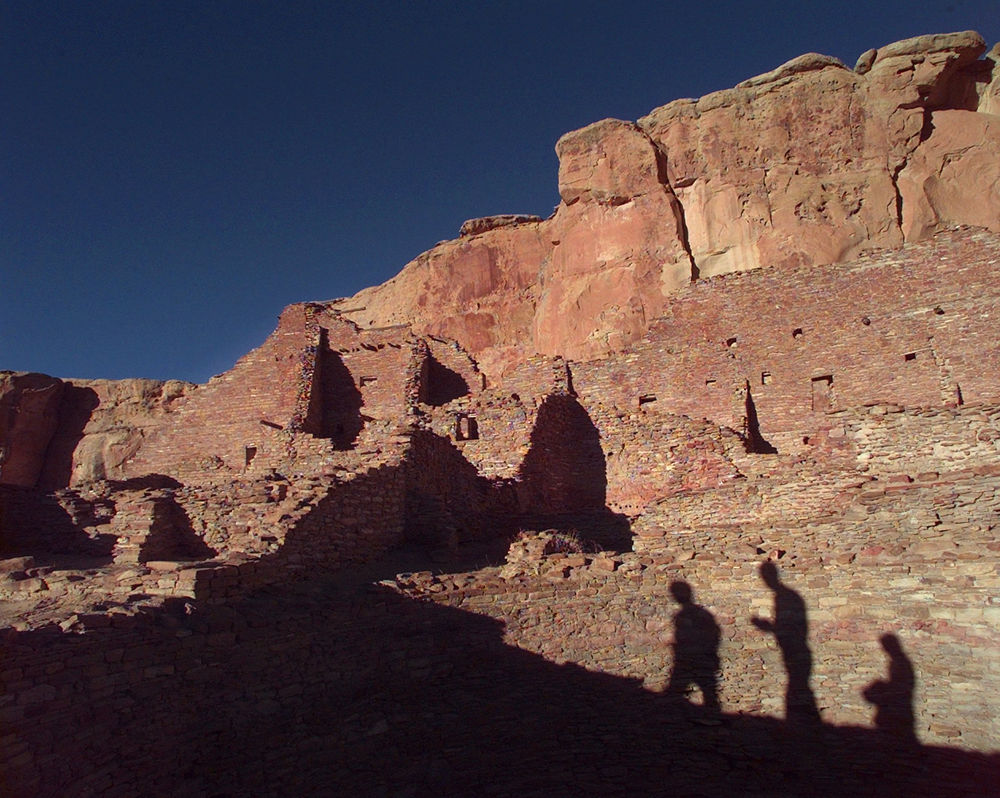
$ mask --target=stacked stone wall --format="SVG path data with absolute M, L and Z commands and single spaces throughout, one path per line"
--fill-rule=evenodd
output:
M 276 331 L 262 346 L 240 359 L 231 371 L 214 378 L 180 401 L 170 423 L 165 424 L 145 441 L 139 453 L 126 467 L 126 474 L 131 477 L 152 473 L 164 473 L 184 479 L 196 479 L 222 467 L 239 473 L 259 453 L 264 458 L 272 449 L 274 457 L 284 449 L 279 433 L 288 427 L 302 403 L 302 394 L 308 402 L 309 385 L 301 383 L 309 380 L 315 364 L 315 341 L 307 333 L 308 306 L 292 305 L 283 312 Z
M 439 600 L 505 621 L 507 641 L 557 662 L 573 662 L 589 669 L 642 679 L 649 689 L 665 690 L 672 664 L 673 615 L 679 608 L 670 591 L 671 582 L 684 580 L 694 589 L 694 600 L 710 611 L 722 629 L 720 697 L 724 710 L 784 714 L 786 672 L 776 640 L 753 625 L 751 617 L 772 617 L 774 598 L 757 571 L 769 556 L 778 566 L 783 582 L 801 595 L 806 607 L 813 664 L 812 687 L 824 719 L 835 723 L 870 724 L 874 707 L 864 699 L 862 690 L 885 673 L 886 658 L 878 643 L 881 634 L 897 634 L 917 673 L 916 732 L 920 739 L 989 750 L 1000 745 L 997 698 L 1000 680 L 995 654 L 1000 641 L 1000 607 L 996 600 L 1000 546 L 993 531 L 1000 505 L 1000 477 L 969 474 L 932 484 L 871 487 L 841 517 L 791 523 L 780 520 L 713 526 L 674 535 L 660 551 L 612 556 L 561 554 L 544 557 L 538 577 L 526 573 L 468 587 L 444 581 L 434 594 Z
M 78 491 L 66 489 L 52 493 L 36 489 L 0 486 L 0 556 L 34 555 L 39 553 L 60 554 L 89 554 L 95 556 L 109 555 L 111 542 L 104 537 L 109 533 L 106 526 L 115 513 L 114 501 L 105 496 L 82 496 Z
M 931 472 L 951 472 L 983 465 L 1000 464 L 1000 407 L 994 404 L 954 408 L 930 408 L 910 409 L 882 405 L 846 411 L 831 415 L 832 429 L 839 430 L 857 453 L 858 466 L 873 475 L 904 474 L 914 477 Z
M 224 789 L 270 796 L 295 792 L 439 791 L 486 776 L 485 794 L 552 794 L 559 784 L 599 795 L 664 789 L 722 794 L 844 795 L 911 784 L 907 794 L 986 794 L 999 772 L 1000 759 L 968 751 L 998 748 L 997 589 L 1000 552 L 987 527 L 996 509 L 1000 475 L 967 474 L 952 481 L 874 488 L 858 499 L 868 518 L 844 529 L 841 523 L 717 531 L 709 538 L 686 534 L 660 554 L 550 554 L 518 574 L 496 568 L 437 577 L 411 572 L 394 581 L 417 601 L 370 584 L 309 580 L 238 599 L 242 568 L 221 567 L 197 581 L 225 604 L 177 600 L 158 608 L 81 613 L 58 625 L 6 634 L 3 647 L 0 763 L 9 795 L 213 795 Z M 674 666 L 675 582 L 684 581 L 721 630 L 718 690 L 724 724 L 665 693 Z M 769 553 L 778 565 L 782 583 L 801 596 L 807 615 L 812 690 L 823 723 L 812 730 L 784 721 L 787 675 L 779 644 L 751 620 L 774 618 L 774 597 L 757 572 Z M 889 663 L 878 638 L 895 634 L 916 676 L 912 702 L 916 748 L 875 728 L 871 687 L 887 678 Z M 937 530 L 899 523 L 926 509 L 943 516 Z M 568 725 L 569 735 L 552 734 L 553 717 Z
M 599 362 L 572 365 L 574 387 L 585 404 L 593 398 L 634 409 L 644 397 L 650 410 L 707 418 L 740 431 L 746 425 L 748 385 L 763 436 L 781 451 L 799 451 L 809 444 L 803 439 L 826 425 L 826 412 L 878 402 L 933 407 L 996 401 L 998 392 L 993 376 L 1000 367 L 1000 350 L 993 332 L 1000 247 L 995 236 L 965 232 L 946 234 L 895 253 L 878 253 L 850 264 L 783 270 L 768 269 L 699 281 L 668 301 L 663 315 L 643 341 L 624 354 Z

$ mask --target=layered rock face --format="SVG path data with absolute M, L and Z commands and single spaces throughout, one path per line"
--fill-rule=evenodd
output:
M 441 243 L 406 266 L 397 277 L 341 303 L 343 313 L 364 327 L 412 322 L 418 332 L 453 337 L 477 357 L 487 375 L 498 376 L 534 352 L 585 360 L 616 351 L 642 336 L 674 290 L 696 278 L 766 266 L 783 267 L 848 261 L 865 249 L 897 247 L 959 224 L 1000 229 L 1000 74 L 997 47 L 982 58 L 987 46 L 977 33 L 965 32 L 908 39 L 863 54 L 854 70 L 829 57 L 809 53 L 729 90 L 667 104 L 634 123 L 608 119 L 566 135 L 558 141 L 560 205 L 548 220 L 507 215 L 466 222 L 460 239 Z
M 194 388 L 192 384 L 174 380 L 164 382 L 144 379 L 112 380 L 62 380 L 41 374 L 2 372 L 0 380 L 0 484 L 27 487 L 58 488 L 70 484 L 122 477 L 124 463 L 137 452 L 146 435 L 158 426 L 171 411 L 174 402 Z

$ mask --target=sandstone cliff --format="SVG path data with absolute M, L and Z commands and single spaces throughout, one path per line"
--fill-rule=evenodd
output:
M 494 377 L 535 351 L 584 360 L 615 351 L 640 337 L 660 313 L 667 296 L 692 279 L 765 266 L 782 267 L 845 261 L 870 248 L 893 248 L 956 225 L 976 225 L 1000 232 L 1000 81 L 997 47 L 983 57 L 987 45 L 976 32 L 916 37 L 864 53 L 853 70 L 827 55 L 807 54 L 728 90 L 667 104 L 634 123 L 608 119 L 563 136 L 558 143 L 560 204 L 550 218 L 506 216 L 467 221 L 458 240 L 442 242 L 407 265 L 395 278 L 340 303 L 344 313 L 363 327 L 412 322 L 417 332 L 455 337 Z
M 63 380 L 39 374 L 2 371 L 0 375 L 0 484 L 27 487 L 59 488 L 69 484 L 122 477 L 122 464 L 135 454 L 146 434 L 161 423 L 174 401 L 197 386 L 174 380 L 164 382 L 144 379 L 110 380 Z

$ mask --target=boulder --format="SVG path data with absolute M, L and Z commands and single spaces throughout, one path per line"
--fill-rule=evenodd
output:
M 167 382 L 145 379 L 126 379 L 122 380 L 67 380 L 60 409 L 58 426 L 54 432 L 38 482 L 40 487 L 51 489 L 78 485 L 105 479 L 123 479 L 126 475 L 124 465 L 137 451 L 145 437 L 171 410 L 174 402 L 196 387 L 189 383 L 173 380 Z

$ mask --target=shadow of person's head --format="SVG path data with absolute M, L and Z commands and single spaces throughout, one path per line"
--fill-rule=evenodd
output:
M 885 633 L 880 638 L 880 643 L 885 652 L 892 658 L 897 658 L 904 656 L 902 646 L 897 636 L 891 633 Z
M 773 590 L 777 589 L 781 583 L 777 566 L 771 560 L 767 560 L 760 565 L 759 570 L 760 577 L 769 588 Z
M 692 590 L 689 584 L 683 581 L 675 581 L 670 584 L 670 591 L 675 600 L 682 605 L 690 604 L 692 601 Z

